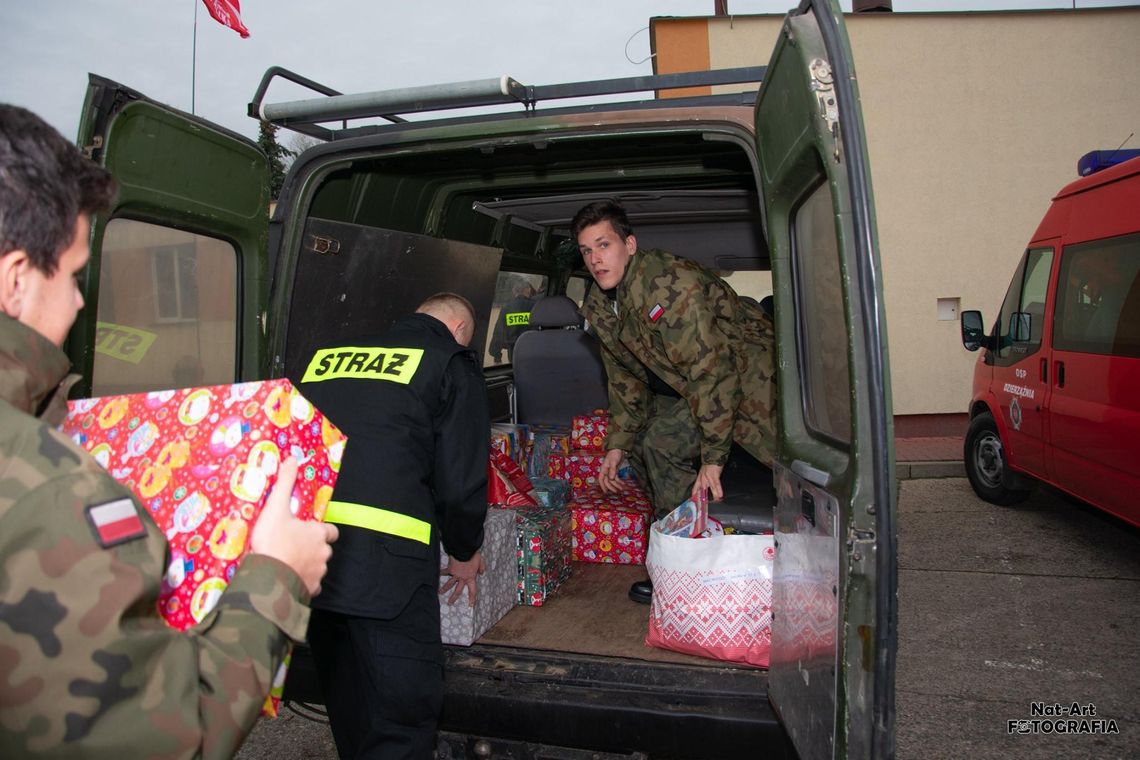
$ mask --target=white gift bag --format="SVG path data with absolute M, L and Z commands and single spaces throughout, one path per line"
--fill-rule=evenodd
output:
M 672 536 L 662 533 L 656 522 L 651 530 L 646 564 L 653 587 L 647 644 L 680 652 L 762 667 L 768 667 L 771 644 L 771 615 L 774 539 L 772 535 L 724 535 L 699 538 Z

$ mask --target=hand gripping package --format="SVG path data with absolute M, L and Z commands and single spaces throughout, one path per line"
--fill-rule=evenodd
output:
M 291 503 L 294 513 L 304 519 L 321 519 L 334 489 L 346 438 L 285 379 L 266 381 L 97 398 L 72 401 L 62 429 L 137 496 L 169 541 L 171 559 L 159 598 L 159 613 L 171 627 L 182 631 L 202 621 L 219 600 L 247 550 L 250 532 L 276 477 L 279 462 L 292 455 L 300 465 Z M 283 671 L 273 684 L 279 700 Z
M 484 527 L 484 540 L 481 552 L 487 570 L 476 578 L 476 605 L 471 605 L 465 590 L 453 605 L 448 603 L 453 591 L 439 594 L 441 618 L 441 633 L 443 644 L 470 645 L 502 618 L 515 606 L 517 598 L 518 570 L 516 555 L 516 518 L 513 510 L 489 508 Z M 446 553 L 441 552 L 441 570 L 449 562 Z M 448 579 L 448 575 L 440 578 L 441 589 Z

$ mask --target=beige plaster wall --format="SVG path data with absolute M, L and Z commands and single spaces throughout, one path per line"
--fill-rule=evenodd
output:
M 1140 147 L 1140 8 L 1071 11 L 847 15 L 846 22 L 860 87 L 876 203 L 896 415 L 965 412 L 976 355 L 961 348 L 957 322 L 938 320 L 937 299 L 958 297 L 962 309 L 981 308 L 988 323 L 997 311 L 1015 265 L 1054 193 L 1076 177 L 1076 160 L 1088 150 L 1114 148 L 1135 132 L 1126 147 Z M 709 19 L 710 64 L 713 69 L 766 63 L 783 19 L 777 15 Z

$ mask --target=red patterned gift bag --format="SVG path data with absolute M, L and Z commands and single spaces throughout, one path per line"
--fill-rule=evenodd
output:
M 775 551 L 773 536 L 740 534 L 695 538 L 668 535 L 660 531 L 660 523 L 655 523 L 651 531 L 646 563 L 653 589 L 647 645 L 711 658 L 762 667 L 768 667 L 771 645 L 772 582 Z

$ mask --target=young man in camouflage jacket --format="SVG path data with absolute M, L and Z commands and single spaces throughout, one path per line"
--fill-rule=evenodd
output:
M 170 557 L 166 539 L 142 506 L 83 450 L 55 428 L 66 413 L 66 395 L 78 376 L 68 376 L 69 360 L 59 348 L 84 301 L 76 282 L 88 261 L 89 215 L 105 208 L 115 190 L 112 179 L 39 118 L 20 108 L 0 104 L 0 757 L 231 757 L 256 719 L 290 639 L 304 638 L 310 594 L 317 594 L 336 533 L 335 526 L 298 521 L 288 510 L 297 464 L 288 459 L 252 533 L 251 549 L 213 611 L 196 627 L 184 633 L 169 628 L 157 613 L 157 599 Z M 105 518 L 114 518 L 119 531 L 101 530 Z
M 765 465 L 772 465 L 775 442 L 774 324 L 758 306 L 743 300 L 719 276 L 695 263 L 662 251 L 640 250 L 624 210 L 617 202 L 599 201 L 580 209 L 570 228 L 595 283 L 581 310 L 599 340 L 607 374 L 611 417 L 599 484 L 607 491 L 621 488 L 616 471 L 625 453 L 649 489 L 658 518 L 688 499 L 722 498 L 721 474 L 733 441 Z M 639 601 L 648 601 L 649 586 L 639 582 L 630 595 Z

